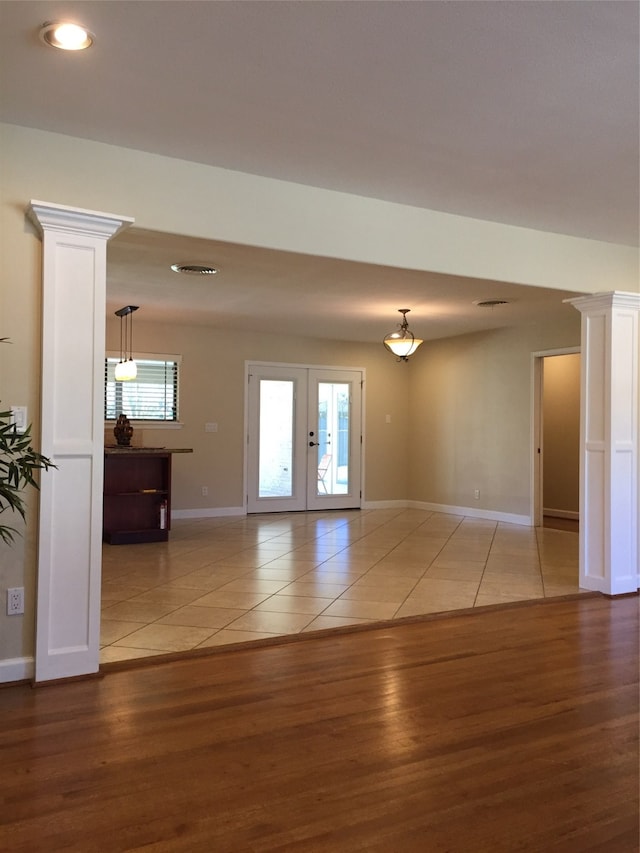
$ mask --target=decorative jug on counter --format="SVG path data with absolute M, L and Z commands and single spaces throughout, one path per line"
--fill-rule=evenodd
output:
M 113 431 L 118 445 L 121 446 L 130 446 L 132 434 L 133 434 L 133 428 L 125 414 L 121 413 L 118 417 Z

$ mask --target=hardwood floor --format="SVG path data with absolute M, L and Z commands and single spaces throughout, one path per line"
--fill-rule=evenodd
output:
M 568 519 L 545 515 L 543 518 L 543 524 L 544 528 L 562 530 L 577 533 L 579 532 L 579 521 L 576 519 Z
M 470 853 L 526 851 L 636 853 L 638 846 L 638 597 L 614 599 L 591 595 L 436 616 L 343 634 L 314 634 L 290 644 L 217 650 L 208 656 L 106 674 L 105 678 L 36 688 L 18 684 L 0 691 L 1 801 L 0 848 L 18 853 L 144 851 L 187 851 L 191 853 L 352 853 Z

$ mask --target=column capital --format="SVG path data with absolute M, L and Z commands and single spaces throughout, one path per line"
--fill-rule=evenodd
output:
M 563 300 L 564 302 L 572 305 L 578 310 L 583 313 L 611 308 L 634 308 L 640 311 L 640 293 L 627 292 L 623 291 L 613 291 L 611 292 L 606 292 Z
M 31 200 L 27 208 L 27 215 L 40 231 L 55 231 L 92 237 L 98 237 L 108 240 L 121 230 L 131 225 L 135 220 L 129 217 L 88 210 L 57 204 Z

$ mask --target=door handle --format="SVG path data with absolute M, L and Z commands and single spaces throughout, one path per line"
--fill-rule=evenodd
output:
M 319 443 L 318 443 L 311 441 L 309 443 L 309 447 L 319 446 Z

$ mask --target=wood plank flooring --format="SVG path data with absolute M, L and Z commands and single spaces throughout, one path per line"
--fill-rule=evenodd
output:
M 638 597 L 614 599 L 588 595 L 435 617 L 339 635 L 313 635 L 291 644 L 217 651 L 208 656 L 107 674 L 101 679 L 36 688 L 18 684 L 0 691 L 0 848 L 15 853 L 150 851 L 187 851 L 191 853 L 352 853 L 500 853 L 508 851 L 638 853 Z

